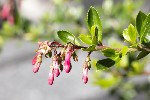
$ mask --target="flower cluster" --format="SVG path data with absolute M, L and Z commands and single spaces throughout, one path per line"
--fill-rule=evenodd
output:
M 52 64 L 50 66 L 49 76 L 48 80 L 48 84 L 51 85 L 52 85 L 54 81 L 54 77 L 58 77 L 59 76 L 61 71 L 63 70 L 67 73 L 69 73 L 70 72 L 72 67 L 71 64 L 71 57 L 73 56 L 74 61 L 78 61 L 78 57 L 75 52 L 75 50 L 79 49 L 76 47 L 78 46 L 71 44 L 73 43 L 68 43 L 65 45 L 63 45 L 55 41 L 51 42 L 46 41 L 42 42 L 38 42 L 39 46 L 38 50 L 36 50 L 36 54 L 37 53 L 35 57 L 34 57 L 32 61 L 32 65 L 34 65 L 33 70 L 34 73 L 38 72 L 39 69 L 42 62 L 42 58 L 43 54 L 47 59 L 48 57 L 51 58 L 52 56 Z M 87 77 L 88 71 L 88 70 L 90 67 L 90 58 L 88 55 L 84 63 L 83 68 L 83 78 L 82 78 L 84 83 L 86 84 L 88 80 L 88 75 Z M 56 49 L 58 48 L 61 47 L 63 48 L 61 52 L 58 53 Z M 53 58 L 52 55 L 52 49 L 54 51 Z M 61 63 L 64 62 L 64 64 Z

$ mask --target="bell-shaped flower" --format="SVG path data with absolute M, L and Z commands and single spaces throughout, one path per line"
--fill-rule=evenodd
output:
M 55 69 L 51 68 L 49 73 L 48 84 L 51 85 L 53 84 L 54 78 L 54 70 Z
M 32 60 L 32 65 L 36 65 L 35 64 L 37 60 L 37 54 Z
M 86 84 L 88 81 L 88 67 L 84 67 L 86 68 L 83 68 L 83 72 L 82 81 Z
M 60 73 L 58 61 L 58 57 L 56 56 L 53 57 L 52 65 L 54 68 L 54 74 L 57 78 L 60 74 Z
M 38 72 L 39 69 L 42 62 L 42 56 L 39 52 L 33 59 L 32 61 L 32 65 L 34 65 L 33 70 L 34 73 Z
M 65 60 L 64 65 L 64 69 L 66 73 L 69 73 L 71 69 L 71 62 L 72 48 L 70 47 L 66 49 Z

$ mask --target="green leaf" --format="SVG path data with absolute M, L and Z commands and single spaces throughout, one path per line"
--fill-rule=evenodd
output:
M 145 51 L 141 51 L 138 55 L 137 58 L 138 60 L 148 55 L 150 52 Z
M 80 45 L 78 41 L 77 40 L 74 35 L 66 31 L 58 31 L 57 33 L 59 38 L 64 42 L 67 43 L 69 42 L 74 43 L 78 45 Z
M 98 42 L 98 29 L 99 28 L 95 27 L 94 32 L 95 33 L 93 37 L 92 38 L 92 44 L 95 44 L 95 46 Z
M 85 49 L 81 49 L 84 51 L 95 51 L 95 47 L 97 47 L 95 45 L 91 45 L 91 46 Z
M 110 57 L 115 56 L 115 50 L 111 48 L 106 49 L 102 50 L 102 53 L 105 55 L 103 56 Z
M 91 45 L 92 44 L 92 40 L 91 36 L 83 34 L 81 34 L 80 33 L 79 38 L 83 43 Z
M 127 29 L 126 28 L 123 32 L 123 36 L 126 40 L 132 44 L 135 44 L 136 43 L 137 33 L 136 29 L 135 28 L 132 24 L 130 24 Z
M 97 36 L 95 37 L 99 40 L 97 41 L 100 42 L 102 41 L 102 27 L 100 19 L 98 13 L 94 7 L 90 7 L 89 12 L 88 10 L 87 19 L 88 27 L 90 31 L 91 35 L 92 33 L 92 38 L 93 36 Z
M 105 58 L 107 59 L 104 59 L 97 61 L 96 66 L 97 70 L 102 70 L 107 69 L 114 65 L 115 63 L 115 61 L 109 58 Z
M 144 21 L 147 16 L 147 15 L 140 11 L 139 12 L 136 18 L 136 28 L 140 36 L 141 33 L 140 33 L 142 25 L 143 25 Z
M 150 36 L 150 13 L 146 18 L 142 26 L 140 33 L 140 41 L 141 43 L 145 40 L 143 39 L 147 39 L 145 38 Z M 149 42 L 150 40 L 148 41 L 146 42 Z

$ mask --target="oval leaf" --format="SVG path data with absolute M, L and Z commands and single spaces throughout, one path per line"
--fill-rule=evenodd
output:
M 129 42 L 133 44 L 137 43 L 136 42 L 137 34 L 135 27 L 131 24 L 130 24 L 127 29 L 126 28 L 123 32 L 123 37 Z
M 150 36 L 150 13 L 146 18 L 142 26 L 140 33 L 140 41 L 141 43 L 145 40 L 143 39 L 146 39 L 147 36 Z M 147 42 L 149 42 L 148 40 Z
M 83 34 L 80 34 L 79 38 L 83 43 L 91 45 L 91 43 L 92 45 L 91 36 Z
M 58 31 L 57 33 L 59 38 L 64 42 L 66 43 L 70 42 L 75 44 L 80 45 L 78 41 L 77 40 L 74 35 L 66 31 Z
M 140 11 L 139 12 L 136 18 L 136 28 L 140 36 L 141 33 L 140 33 L 142 25 L 143 25 L 144 21 L 147 16 L 147 15 Z
M 100 19 L 98 13 L 94 7 L 90 7 L 90 8 L 87 14 L 87 21 L 89 30 L 92 35 L 92 37 L 96 35 L 95 30 L 98 30 L 96 38 L 98 38 L 98 42 L 101 42 L 102 40 L 102 27 Z
M 104 59 L 97 61 L 96 66 L 97 70 L 102 70 L 107 69 L 114 65 L 115 63 L 115 61 L 109 58 L 105 58 L 107 59 Z

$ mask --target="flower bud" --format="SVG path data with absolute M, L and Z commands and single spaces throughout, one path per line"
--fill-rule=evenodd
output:
M 52 65 L 54 68 L 54 74 L 57 78 L 60 74 L 60 73 L 58 61 L 58 56 L 54 56 L 52 60 Z
M 54 68 L 51 64 L 49 73 L 48 84 L 51 85 L 52 85 L 54 80 Z
M 54 73 L 52 72 L 49 73 L 48 84 L 51 85 L 52 85 L 54 80 Z
M 34 57 L 32 61 L 32 65 L 34 65 L 33 70 L 34 73 L 38 72 L 39 69 L 42 62 L 42 55 L 40 53 L 38 54 Z
M 64 69 L 66 73 L 69 73 L 71 69 L 70 63 L 72 62 L 70 60 L 71 56 L 71 52 L 67 52 L 65 56 Z
M 60 74 L 60 73 L 59 69 L 54 69 L 54 73 L 57 78 Z
M 88 81 L 88 68 L 86 67 L 87 68 L 83 68 L 83 72 L 82 81 L 86 84 Z
M 71 56 L 73 51 L 72 46 L 68 45 L 66 49 L 65 60 L 64 65 L 64 69 L 66 73 L 69 73 L 71 69 Z
M 38 72 L 38 71 L 40 67 L 41 63 L 36 63 L 33 69 L 34 74 L 35 73 Z
M 32 65 L 36 65 L 35 64 L 37 60 L 37 55 L 33 58 L 32 63 Z

